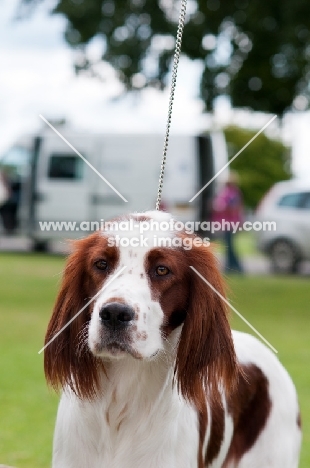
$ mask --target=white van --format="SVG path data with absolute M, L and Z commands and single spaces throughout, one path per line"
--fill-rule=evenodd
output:
M 56 128 L 97 170 L 129 202 L 125 203 L 53 130 L 47 127 L 39 136 L 29 136 L 21 139 L 5 154 L 0 159 L 0 170 L 10 186 L 10 200 L 0 207 L 3 229 L 7 234 L 27 236 L 33 240 L 34 250 L 45 250 L 49 241 L 64 238 L 81 237 L 89 232 L 81 232 L 80 225 L 87 226 L 87 222 L 106 220 L 127 212 L 155 209 L 158 181 L 163 148 L 163 135 L 127 134 L 114 134 L 94 135 L 71 130 L 64 125 Z M 216 187 L 226 176 L 225 171 L 190 204 L 189 201 L 203 185 L 207 183 L 227 162 L 227 150 L 223 132 L 214 132 L 198 136 L 174 135 L 170 137 L 162 198 L 162 206 L 182 221 L 188 220 L 195 221 L 209 219 L 212 196 Z M 75 223 L 76 228 L 68 231 L 63 223 L 63 229 L 42 229 L 43 222 L 54 222 Z

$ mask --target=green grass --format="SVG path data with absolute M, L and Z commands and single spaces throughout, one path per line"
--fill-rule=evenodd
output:
M 63 267 L 63 260 L 57 257 L 37 255 L 22 255 L 0 254 L 0 364 L 1 373 L 0 396 L 0 464 L 4 463 L 21 468 L 41 468 L 50 466 L 52 436 L 57 404 L 57 399 L 46 387 L 44 380 L 42 366 L 42 355 L 37 355 L 43 343 L 44 332 L 59 282 L 59 274 Z
M 300 468 L 308 468 L 310 464 L 310 376 L 309 368 L 310 354 L 309 326 L 310 320 L 310 282 L 308 277 L 274 277 L 270 276 L 258 277 L 242 277 L 232 276 L 227 280 L 229 289 L 228 295 L 231 303 L 278 351 L 278 357 L 287 369 L 292 377 L 297 389 L 301 410 L 303 430 L 303 444 L 301 457 Z M 232 312 L 231 321 L 232 327 L 242 331 L 249 332 L 248 327 Z
M 243 231 L 237 233 L 234 239 L 236 251 L 240 256 L 241 258 L 247 256 L 255 257 L 263 255 L 258 250 L 256 246 L 256 241 L 255 234 L 252 232 Z M 215 239 L 216 249 L 219 253 L 224 254 L 225 248 L 223 240 L 219 237 L 219 238 Z
M 42 347 L 44 333 L 59 284 L 64 259 L 60 257 L 41 255 L 0 253 L 0 422 L 0 462 L 20 468 L 46 468 L 50 466 L 52 440 L 58 398 L 46 388 L 43 374 L 42 357 L 37 351 Z M 301 404 L 304 433 L 304 441 L 300 468 L 308 468 L 310 464 L 310 374 L 309 370 L 310 352 L 309 336 L 310 290 L 309 278 L 240 277 L 235 276 L 228 279 L 230 290 L 229 297 L 235 307 L 278 349 L 280 358 L 291 374 L 296 384 Z M 246 326 L 238 318 L 232 317 L 233 326 L 238 329 L 248 331 Z

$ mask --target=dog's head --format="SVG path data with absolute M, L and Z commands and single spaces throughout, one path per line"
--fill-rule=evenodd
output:
M 170 215 L 158 212 L 142 213 L 113 221 L 108 227 L 74 243 L 75 249 L 68 259 L 61 288 L 46 335 L 46 344 L 57 334 L 59 335 L 45 349 L 45 372 L 48 381 L 56 387 L 69 385 L 81 398 L 90 398 L 96 393 L 99 383 L 99 374 L 106 361 L 125 359 L 147 360 L 168 365 L 169 359 L 159 360 L 155 357 L 163 353 L 171 357 L 170 364 L 175 366 L 176 377 L 179 388 L 184 397 L 196 403 L 202 389 L 217 382 L 228 388 L 235 378 L 236 372 L 235 354 L 228 322 L 222 282 L 215 259 L 209 247 L 194 235 L 179 231 Z M 197 271 L 205 280 L 198 276 Z

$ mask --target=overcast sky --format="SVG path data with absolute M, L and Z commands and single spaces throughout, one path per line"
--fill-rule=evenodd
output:
M 140 100 L 130 97 L 116 103 L 110 100 L 119 94 L 120 86 L 114 78 L 112 70 L 108 69 L 106 84 L 84 77 L 76 77 L 72 67 L 73 53 L 64 42 L 63 35 L 65 20 L 61 17 L 48 15 L 45 5 L 40 7 L 32 17 L 24 20 L 13 20 L 20 0 L 2 0 L 1 5 L 0 30 L 0 53 L 1 59 L 0 82 L 0 154 L 21 135 L 39 130 L 43 124 L 38 114 L 42 114 L 46 119 L 65 118 L 77 129 L 86 129 L 97 132 L 155 132 L 164 134 L 169 94 L 169 90 L 163 93 L 149 90 L 144 92 Z M 202 114 L 203 105 L 198 98 L 198 89 L 200 66 L 183 59 L 180 64 L 173 113 L 172 133 L 196 133 L 209 127 L 212 123 L 218 125 L 227 124 L 231 122 L 245 125 L 249 122 L 252 127 L 258 129 L 271 118 L 262 114 L 251 116 L 244 112 L 233 112 L 225 100 L 218 104 L 215 119 Z M 288 118 L 285 125 L 285 139 L 293 144 L 294 168 L 297 175 L 310 175 L 310 113 Z M 93 42 L 91 49 L 94 56 L 100 54 L 100 43 Z M 270 132 L 278 130 L 275 122 Z

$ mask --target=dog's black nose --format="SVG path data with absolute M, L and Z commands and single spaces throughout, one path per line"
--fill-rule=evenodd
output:
M 124 304 L 116 302 L 112 302 L 104 305 L 101 309 L 99 313 L 100 318 L 102 322 L 106 327 L 114 329 L 118 329 L 127 327 L 134 317 L 134 310 L 130 307 Z

